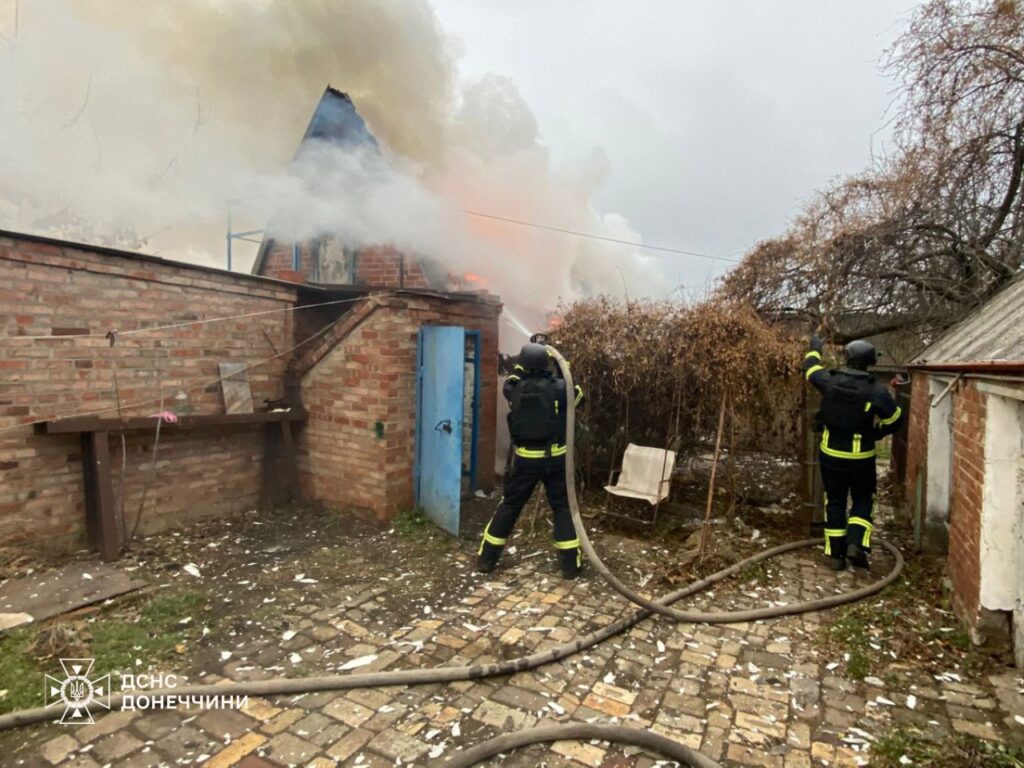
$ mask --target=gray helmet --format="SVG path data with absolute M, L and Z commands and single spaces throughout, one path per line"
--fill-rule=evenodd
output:
M 878 354 L 875 347 L 870 342 L 863 340 L 854 340 L 846 345 L 845 349 L 846 363 L 849 367 L 860 370 L 865 370 L 869 367 L 876 364 L 878 360 Z
M 543 345 L 535 343 L 528 343 L 523 346 L 519 355 L 518 362 L 522 367 L 528 370 L 542 371 L 547 369 L 548 363 L 548 357 L 546 348 Z

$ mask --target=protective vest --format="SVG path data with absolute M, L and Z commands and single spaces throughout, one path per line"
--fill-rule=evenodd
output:
M 826 454 L 838 458 L 859 459 L 874 456 L 874 414 L 870 408 L 875 387 L 874 378 L 869 374 L 851 373 L 841 369 L 833 373 L 823 393 L 821 407 L 817 415 L 818 425 L 822 432 L 821 450 Z
M 510 401 L 510 411 L 507 418 L 510 433 L 514 442 L 519 446 L 547 446 L 559 443 L 564 437 L 564 416 L 558 405 L 559 383 L 549 376 L 521 378 L 512 391 Z

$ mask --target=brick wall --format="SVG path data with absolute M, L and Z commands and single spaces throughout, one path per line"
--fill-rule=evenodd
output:
M 354 285 L 370 287 L 401 287 L 413 289 L 429 289 L 446 290 L 452 287 L 444 277 L 433 279 L 428 275 L 421 260 L 415 257 L 404 255 L 396 249 L 384 245 L 359 249 L 354 257 L 355 275 L 348 282 Z M 294 279 L 294 272 L 300 273 L 305 280 L 311 282 L 333 283 L 339 281 L 322 274 L 317 255 L 319 247 L 315 240 L 299 246 L 299 263 L 296 271 L 292 243 L 272 241 L 267 249 L 259 274 L 266 276 Z
M 295 269 L 293 249 L 291 243 L 271 241 L 264 257 L 264 261 L 259 273 L 263 276 L 286 279 L 291 279 L 290 274 L 295 270 L 309 279 L 312 273 L 313 265 L 312 255 L 309 249 L 300 247 L 298 270 Z
M 497 388 L 496 362 L 499 303 L 467 300 L 453 301 L 424 297 L 377 296 L 352 310 L 325 339 L 295 362 L 302 374 L 301 391 L 310 418 L 299 439 L 299 472 L 304 494 L 335 507 L 356 507 L 370 510 L 382 521 L 413 504 L 413 475 L 416 423 L 415 397 L 417 332 L 422 325 L 456 325 L 481 332 L 482 371 L 478 481 L 488 491 L 493 485 Z M 376 434 L 376 422 L 383 424 L 383 436 Z
M 432 286 L 419 260 L 403 255 L 393 248 L 381 247 L 359 250 L 356 262 L 356 284 L 378 287 L 392 287 L 401 285 L 407 288 L 427 289 L 433 287 L 440 289 L 448 288 L 444 285 Z
M 904 505 L 910 515 L 918 514 L 921 519 L 914 522 L 922 523 L 926 506 L 928 435 L 930 401 L 929 396 L 929 376 L 922 372 L 913 372 L 912 378 L 910 407 L 907 424 L 907 438 L 906 469 L 904 489 Z M 920 498 L 918 502 L 918 485 L 920 481 Z
M 953 407 L 954 420 L 948 566 L 954 590 L 954 606 L 961 617 L 974 625 L 979 612 L 980 572 L 980 534 L 985 465 L 984 453 L 986 406 L 985 396 L 979 391 L 975 380 L 962 381 L 957 385 Z
M 295 304 L 295 289 L 274 282 L 161 260 L 47 240 L 0 234 L 0 542 L 78 543 L 84 532 L 85 507 L 79 441 L 76 435 L 36 435 L 27 422 L 107 409 L 103 416 L 116 416 L 118 396 L 127 415 L 148 415 L 158 410 L 161 391 L 167 395 L 166 408 L 181 404 L 172 395 L 187 392 L 189 406 L 197 413 L 223 412 L 217 363 L 230 360 L 254 364 L 294 344 L 291 311 L 119 338 L 113 347 L 103 338 L 21 339 L 17 336 L 95 333 L 141 329 L 177 322 L 285 308 Z M 123 499 L 129 525 L 133 524 L 143 487 L 149 485 L 143 531 L 187 517 L 254 506 L 260 486 L 262 439 L 260 428 L 235 428 L 225 432 L 174 434 L 171 428 L 163 430 L 155 477 L 149 464 L 153 436 L 133 433 L 126 438 L 124 483 L 120 483 L 122 446 L 119 436 L 111 437 L 116 499 Z M 254 401 L 281 396 L 284 358 L 248 370 Z

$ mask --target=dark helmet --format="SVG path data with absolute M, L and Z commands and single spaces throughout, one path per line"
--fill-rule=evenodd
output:
M 546 348 L 543 345 L 535 343 L 528 343 L 523 346 L 518 359 L 518 363 L 524 368 L 528 370 L 542 371 L 547 369 L 548 363 L 548 357 Z
M 865 371 L 868 367 L 876 364 L 878 360 L 878 354 L 875 347 L 870 342 L 863 340 L 855 340 L 846 345 L 845 350 L 846 362 L 849 367 Z

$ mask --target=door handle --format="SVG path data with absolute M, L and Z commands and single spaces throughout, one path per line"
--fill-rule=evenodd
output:
M 437 423 L 435 427 L 435 431 L 442 431 L 446 433 L 451 434 L 453 430 L 452 425 L 450 419 L 445 419 Z

